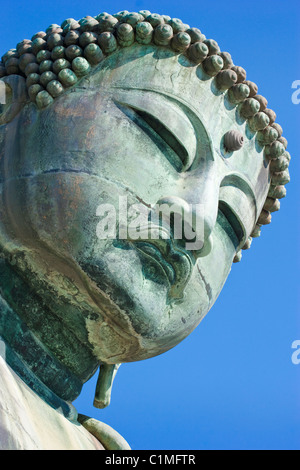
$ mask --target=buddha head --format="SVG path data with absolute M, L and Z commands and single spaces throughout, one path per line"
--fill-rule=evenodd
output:
M 69 19 L 23 41 L 3 56 L 0 71 L 1 82 L 6 94 L 0 117 L 0 243 L 2 258 L 1 294 L 52 353 L 85 382 L 100 363 L 113 364 L 142 360 L 163 353 L 176 345 L 194 330 L 216 301 L 234 263 L 240 261 L 242 251 L 250 248 L 252 239 L 259 236 L 262 226 L 271 223 L 271 213 L 277 211 L 289 180 L 287 142 L 274 112 L 267 108 L 267 100 L 259 94 L 257 85 L 247 79 L 245 69 L 234 64 L 229 53 L 221 52 L 217 43 L 179 20 L 143 11 L 135 14 L 125 11 L 114 15 L 102 14 L 77 21 Z M 16 286 L 28 293 L 27 301 L 17 294 Z M 49 334 L 51 324 L 60 324 L 56 334 Z

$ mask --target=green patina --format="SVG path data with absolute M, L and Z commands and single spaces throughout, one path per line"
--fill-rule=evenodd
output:
M 60 398 L 72 401 L 80 392 L 81 387 L 101 365 L 94 406 L 103 407 L 109 403 L 111 386 L 118 364 L 145 359 L 163 353 L 183 340 L 201 321 L 217 299 L 230 271 L 232 262 L 240 259 L 241 249 L 247 249 L 263 224 L 269 223 L 271 212 L 280 208 L 278 199 L 285 196 L 284 184 L 289 180 L 287 167 L 290 159 L 282 132 L 254 83 L 247 81 L 244 69 L 234 66 L 229 54 L 221 52 L 215 41 L 209 40 L 198 30 L 168 17 L 142 12 L 135 14 L 124 12 L 114 16 L 103 14 L 95 18 L 88 17 L 78 22 L 69 19 L 60 26 L 54 25 L 3 55 L 0 74 L 7 90 L 7 101 L 0 109 L 0 291 L 1 299 L 0 334 L 29 369 Z M 99 239 L 96 233 L 99 217 L 96 209 L 102 204 L 118 207 L 120 198 L 126 198 L 128 205 L 139 204 L 146 208 L 156 204 L 181 207 L 203 205 L 203 247 L 188 252 L 183 244 L 172 237 L 167 240 Z M 158 224 L 157 230 L 168 230 Z

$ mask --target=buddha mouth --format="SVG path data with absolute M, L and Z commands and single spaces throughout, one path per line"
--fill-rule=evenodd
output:
M 130 239 L 128 240 L 136 249 L 144 268 L 147 264 L 147 272 L 150 279 L 159 281 L 160 275 L 163 274 L 169 285 L 169 290 L 168 295 L 171 300 L 178 300 L 183 298 L 184 290 L 190 278 L 195 261 L 189 253 L 184 249 L 180 247 L 164 228 L 160 227 L 151 228 L 152 238 L 141 238 L 137 240 Z

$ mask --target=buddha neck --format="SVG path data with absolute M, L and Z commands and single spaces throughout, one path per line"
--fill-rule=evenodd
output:
M 83 383 L 90 378 L 98 367 L 98 363 L 93 357 L 88 366 L 78 367 L 81 358 L 76 359 L 82 345 L 77 346 L 76 340 L 69 331 L 65 331 L 60 319 L 49 310 L 37 296 L 33 294 L 21 278 L 5 260 L 0 259 L 0 336 L 6 344 L 6 361 L 11 367 L 24 381 L 32 389 L 47 402 L 55 408 L 61 408 L 67 415 L 70 411 L 70 406 L 65 401 L 72 402 L 80 393 Z M 70 354 L 70 342 L 74 343 L 73 352 L 74 362 Z M 85 356 L 89 355 L 85 350 Z
M 45 402 L 53 408 L 64 415 L 69 420 L 73 422 L 77 421 L 78 414 L 75 408 L 71 403 L 64 400 L 57 395 L 39 379 L 37 370 L 35 374 L 22 357 L 14 351 L 0 334 L 0 346 L 1 344 L 0 354 L 6 362 L 31 390 Z M 0 323 L 2 324 L 2 314 L 6 309 L 11 315 L 11 311 L 3 299 L 0 296 Z

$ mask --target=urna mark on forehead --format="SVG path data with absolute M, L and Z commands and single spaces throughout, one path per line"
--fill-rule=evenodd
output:
M 161 52 L 157 55 L 162 58 L 175 57 L 177 62 L 184 68 L 194 70 L 199 82 L 199 91 L 202 84 L 210 83 L 205 89 L 221 97 L 223 104 L 234 110 L 237 122 L 244 122 L 244 135 L 237 131 L 236 125 L 223 134 L 222 146 L 229 156 L 239 151 L 243 142 L 251 137 L 269 165 L 269 169 L 271 180 L 268 194 L 263 208 L 257 219 L 257 224 L 252 234 L 253 237 L 259 236 L 261 226 L 271 222 L 271 213 L 279 209 L 279 199 L 285 196 L 285 184 L 289 182 L 288 168 L 290 156 L 286 150 L 287 142 L 282 135 L 282 127 L 275 122 L 276 114 L 267 107 L 267 100 L 259 94 L 257 85 L 247 79 L 245 69 L 234 65 L 230 54 L 221 51 L 215 40 L 208 39 L 197 29 L 164 15 L 153 14 L 144 10 L 137 13 L 121 12 L 115 15 L 102 13 L 95 17 L 87 16 L 78 21 L 71 19 L 65 20 L 60 26 L 56 24 L 50 25 L 45 32 L 40 32 L 34 35 L 31 40 L 25 40 L 3 55 L 0 67 L 0 77 L 12 94 L 11 101 L 2 106 L 1 124 L 7 123 L 16 116 L 27 100 L 32 102 L 42 112 L 56 100 L 63 99 L 62 95 L 82 86 L 85 80 L 106 67 L 107 58 L 117 57 L 122 58 L 122 51 L 128 50 L 133 45 L 143 57 L 143 50 L 158 48 Z M 246 243 L 245 248 L 249 246 L 251 241 Z

